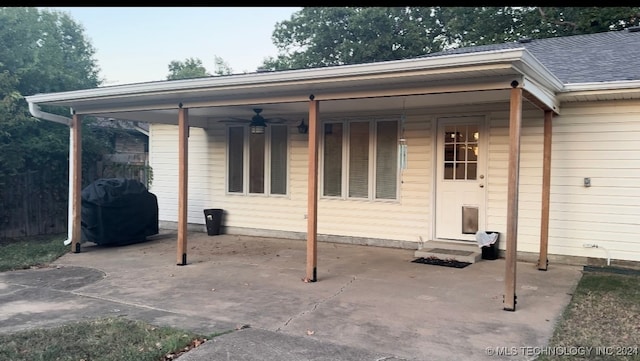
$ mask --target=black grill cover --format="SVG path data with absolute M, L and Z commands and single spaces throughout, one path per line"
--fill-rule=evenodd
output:
M 158 218 L 158 208 L 157 197 L 148 191 L 142 183 L 134 179 L 116 178 L 98 179 L 82 190 L 82 209 L 81 213 L 82 223 L 82 241 L 90 241 L 100 245 L 123 245 L 145 241 L 147 236 L 159 233 Z

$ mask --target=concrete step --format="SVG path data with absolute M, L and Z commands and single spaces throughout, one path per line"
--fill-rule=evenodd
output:
M 450 242 L 434 241 L 430 241 L 425 243 L 423 248 L 415 251 L 414 256 L 426 258 L 433 257 L 444 260 L 454 260 L 460 262 L 475 263 L 481 259 L 481 250 L 476 244 L 467 244 Z

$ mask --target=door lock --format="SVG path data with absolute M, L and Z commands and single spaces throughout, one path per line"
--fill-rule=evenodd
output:
M 484 179 L 484 175 L 480 175 L 479 177 L 480 179 Z

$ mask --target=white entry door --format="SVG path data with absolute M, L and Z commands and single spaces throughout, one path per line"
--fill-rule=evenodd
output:
M 438 118 L 436 148 L 437 146 L 435 234 L 437 239 L 443 239 L 475 241 L 475 233 L 479 230 L 485 230 L 486 151 L 485 146 L 484 117 L 458 117 L 454 118 Z

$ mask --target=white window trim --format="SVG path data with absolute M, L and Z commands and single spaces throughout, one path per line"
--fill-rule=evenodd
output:
M 347 118 L 328 119 L 322 122 L 321 127 L 319 150 L 319 186 L 320 198 L 325 199 L 375 202 L 396 203 L 400 203 L 401 185 L 401 170 L 398 162 L 396 165 L 396 194 L 395 199 L 381 198 L 376 198 L 376 188 L 377 154 L 376 150 L 377 144 L 377 123 L 383 121 L 393 121 L 397 122 L 397 136 L 398 142 L 401 135 L 401 123 L 399 118 L 391 117 L 351 117 Z M 349 177 L 349 164 L 350 150 L 349 145 L 350 125 L 355 122 L 369 122 L 369 147 L 368 188 L 368 197 L 349 197 L 348 187 Z M 341 196 L 324 196 L 324 151 L 325 137 L 324 128 L 325 124 L 337 124 L 342 124 L 343 128 L 342 141 L 342 153 Z
M 226 126 L 225 137 L 226 148 L 225 161 L 225 194 L 231 196 L 267 197 L 288 198 L 290 195 L 290 149 L 291 145 L 288 125 L 272 124 L 268 125 L 264 134 L 265 138 L 264 161 L 264 193 L 253 193 L 249 192 L 250 170 L 250 133 L 248 125 L 240 124 L 230 124 Z M 273 126 L 286 127 L 286 155 L 287 159 L 286 170 L 286 181 L 285 194 L 271 194 L 271 130 Z M 243 179 L 242 192 L 229 192 L 229 134 L 230 128 L 243 127 Z

